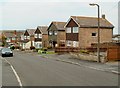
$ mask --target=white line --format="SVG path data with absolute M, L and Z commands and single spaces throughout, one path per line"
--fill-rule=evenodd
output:
M 14 68 L 9 61 L 7 61 L 4 57 L 4 59 L 10 66 L 12 70 L 15 75 L 20 87 L 22 88 L 22 83 L 19 76 L 18 75 Z

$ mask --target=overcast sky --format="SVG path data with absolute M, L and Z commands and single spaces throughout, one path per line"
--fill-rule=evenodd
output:
M 0 26 L 0 30 L 8 30 L 22 29 L 35 28 L 39 25 L 45 25 L 49 26 L 50 22 L 53 21 L 68 21 L 69 17 L 72 16 L 88 16 L 97 17 L 97 7 L 95 6 L 93 7 L 89 6 L 89 3 L 98 3 L 100 6 L 100 15 L 104 14 L 106 15 L 106 19 L 110 21 L 115 27 L 113 33 L 116 34 L 118 33 L 118 0 L 104 0 L 104 2 L 101 0 L 0 0 L 0 24 L 3 24 L 1 25 Z

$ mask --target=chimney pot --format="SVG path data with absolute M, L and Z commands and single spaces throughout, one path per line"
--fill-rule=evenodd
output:
M 105 14 L 104 15 L 103 13 L 102 18 L 105 19 Z

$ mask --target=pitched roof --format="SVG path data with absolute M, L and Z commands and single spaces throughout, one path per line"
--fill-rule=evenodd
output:
M 19 30 L 15 31 L 11 30 L 12 31 L 3 31 L 3 35 L 7 37 L 7 38 L 12 37 L 19 37 L 25 32 L 23 31 L 17 31 Z
M 43 34 L 48 34 L 47 30 L 48 28 L 48 26 L 39 26 L 37 27 L 42 33 Z
M 26 31 L 28 32 L 31 37 L 32 34 L 33 36 L 36 29 L 27 29 Z
M 77 26 L 84 27 L 98 27 L 98 18 L 96 17 L 89 17 L 75 16 L 71 16 L 71 18 L 79 25 Z M 103 18 L 100 18 L 100 27 L 107 28 L 114 28 L 114 26 L 107 20 Z M 69 21 L 68 20 L 68 22 L 69 22 Z
M 66 22 L 62 22 L 55 21 L 51 22 L 50 27 L 49 25 L 48 30 L 51 26 L 53 24 L 56 26 L 57 30 L 65 30 L 64 25 L 65 27 Z

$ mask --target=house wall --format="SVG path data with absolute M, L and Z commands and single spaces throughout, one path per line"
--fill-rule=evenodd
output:
M 55 35 L 49 35 L 49 31 L 53 31 L 52 32 L 58 29 L 56 27 L 53 23 L 49 29 L 48 34 L 48 41 L 52 40 L 57 41 L 57 36 Z
M 91 47 L 91 43 L 97 43 L 97 30 L 99 29 L 95 28 L 80 28 L 79 31 L 79 47 L 83 48 L 90 47 Z M 100 29 L 100 43 L 107 42 L 113 41 L 112 40 L 113 30 L 111 29 L 107 29 L 103 28 L 105 29 Z M 92 33 L 96 33 L 96 36 L 92 36 Z
M 65 46 L 66 35 L 65 31 L 58 31 L 57 38 L 58 47 L 62 47 Z M 61 44 L 62 44 L 62 45 L 61 46 Z
M 42 46 L 43 48 L 47 48 L 48 46 L 48 35 L 47 34 L 43 34 L 42 37 Z

